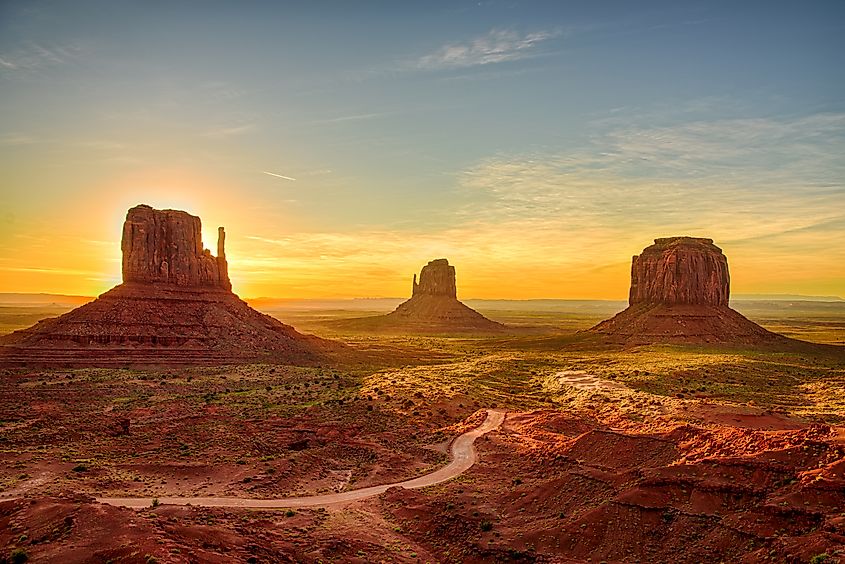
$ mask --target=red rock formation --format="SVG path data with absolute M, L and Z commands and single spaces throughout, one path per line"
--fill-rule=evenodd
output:
M 392 312 L 387 315 L 356 320 L 347 320 L 340 325 L 353 326 L 360 329 L 424 333 L 479 332 L 500 331 L 506 328 L 501 324 L 490 320 L 461 302 L 457 298 L 455 268 L 449 264 L 447 259 L 437 259 L 431 261 L 420 270 L 419 283 L 414 275 L 411 298 L 401 304 Z
M 420 295 L 441 296 L 456 299 L 457 294 L 456 289 L 456 276 L 454 266 L 450 266 L 446 258 L 433 260 L 421 269 L 418 285 L 416 274 L 414 275 L 412 291 L 412 297 Z
M 218 232 L 218 257 L 213 257 L 208 249 L 203 249 L 200 218 L 179 210 L 156 210 L 146 205 L 139 205 L 129 210 L 123 228 L 121 247 L 123 254 L 123 282 L 164 283 L 190 287 L 218 287 L 231 290 L 224 250 L 225 234 L 221 226 Z
M 676 343 L 718 343 L 755 344 L 786 339 L 759 326 L 729 307 L 730 280 L 727 259 L 711 239 L 687 237 L 660 238 L 632 260 L 629 307 L 615 316 L 593 327 L 589 331 L 605 335 L 609 341 L 627 344 Z
M 217 258 L 202 246 L 200 219 L 181 211 L 156 210 L 144 204 L 129 210 L 123 230 L 122 242 L 124 283 L 108 291 L 95 300 L 59 317 L 44 320 L 32 327 L 0 338 L 0 364 L 60 365 L 67 366 L 145 364 L 194 364 L 232 362 L 243 360 L 306 361 L 318 358 L 322 352 L 338 347 L 329 341 L 298 333 L 295 329 L 253 309 L 231 291 L 225 252 L 225 234 L 222 226 L 218 231 Z
M 678 304 L 706 304 L 720 306 L 728 306 L 730 282 L 727 260 L 720 248 L 715 246 L 712 239 L 685 237 L 655 238 L 655 244 L 648 247 L 638 256 L 634 256 L 632 262 L 629 304 L 647 303 Z

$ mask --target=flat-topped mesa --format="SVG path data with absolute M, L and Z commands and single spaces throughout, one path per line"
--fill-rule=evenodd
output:
M 222 226 L 218 230 L 217 258 L 209 250 L 203 248 L 200 218 L 178 210 L 157 210 L 147 205 L 139 205 L 129 210 L 124 223 L 121 245 L 123 256 L 122 266 L 123 282 L 148 283 L 162 283 L 185 287 L 221 288 L 230 291 L 231 287 L 225 255 L 225 233 Z
M 788 343 L 788 339 L 768 331 L 729 307 L 730 282 L 727 259 L 710 238 L 672 237 L 657 239 L 638 256 L 633 256 L 629 306 L 623 311 L 591 328 L 589 332 L 602 334 L 608 342 L 634 346 L 658 343 L 689 344 L 718 343 L 734 345 L 776 344 Z
M 730 293 L 730 281 L 727 259 L 720 248 L 714 245 L 712 239 L 688 237 L 655 238 L 655 244 L 645 248 L 639 256 L 634 256 L 632 262 L 629 304 L 680 304 L 728 306 Z
M 414 275 L 412 291 L 412 297 L 420 295 L 439 296 L 453 298 L 457 298 L 455 266 L 450 266 L 447 259 L 443 258 L 433 260 L 423 267 L 420 273 L 418 284 L 416 275 Z

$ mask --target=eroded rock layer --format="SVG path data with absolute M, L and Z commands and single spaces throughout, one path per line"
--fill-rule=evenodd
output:
M 129 209 L 123 228 L 121 247 L 123 256 L 122 271 L 124 282 L 163 283 L 189 287 L 216 287 L 231 290 L 225 254 L 225 234 L 223 226 L 218 229 L 217 257 L 212 256 L 209 250 L 203 248 L 200 218 L 179 210 L 156 210 L 145 204 Z
M 604 335 L 609 341 L 632 345 L 659 343 L 718 343 L 753 344 L 787 339 L 759 326 L 729 307 L 730 283 L 727 258 L 711 239 L 687 237 L 660 238 L 632 260 L 629 307 L 612 318 L 604 321 L 589 330 Z
M 461 302 L 457 299 L 455 267 L 448 264 L 448 259 L 437 259 L 431 261 L 422 268 L 419 277 L 414 276 L 412 286 L 412 296 L 389 314 L 362 318 L 342 320 L 332 323 L 333 326 L 360 331 L 368 331 L 390 333 L 418 333 L 422 334 L 447 333 L 499 332 L 505 330 L 505 326 L 489 319 Z
M 714 245 L 712 239 L 685 237 L 655 238 L 655 244 L 648 247 L 638 256 L 634 256 L 632 262 L 629 304 L 649 303 L 654 304 L 702 304 L 727 306 L 730 293 L 730 282 L 727 259 L 720 249 Z
M 421 269 L 418 283 L 415 275 L 412 290 L 412 297 L 398 306 L 394 311 L 383 317 L 385 326 L 395 326 L 418 332 L 451 332 L 496 331 L 504 329 L 503 325 L 488 319 L 457 299 L 455 268 L 445 258 L 431 261 Z
M 455 267 L 448 264 L 448 259 L 436 259 L 431 261 L 425 266 L 421 270 L 418 284 L 416 275 L 414 275 L 412 290 L 412 297 L 425 295 L 451 298 L 457 299 Z
M 297 362 L 318 358 L 323 352 L 337 347 L 335 343 L 299 333 L 292 327 L 253 309 L 231 291 L 224 246 L 225 235 L 222 226 L 218 232 L 218 256 L 214 257 L 202 247 L 200 219 L 184 212 L 172 210 L 156 210 L 144 205 L 130 209 L 123 229 L 122 249 L 124 282 L 94 300 L 59 317 L 43 320 L 31 327 L 0 338 L 0 364 L 60 365 L 67 366 L 143 364 L 194 364 L 235 362 L 257 359 Z

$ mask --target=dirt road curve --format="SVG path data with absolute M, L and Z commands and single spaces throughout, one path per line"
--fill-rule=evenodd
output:
M 271 499 L 261 499 L 218 497 L 158 497 L 159 504 L 188 505 L 211 507 L 270 508 L 287 508 L 323 506 L 359 500 L 379 495 L 391 487 L 397 486 L 410 489 L 426 487 L 447 481 L 461 474 L 470 468 L 478 458 L 473 444 L 477 438 L 499 427 L 504 420 L 505 414 L 503 410 L 490 409 L 484 422 L 478 427 L 461 435 L 454 440 L 450 449 L 452 460 L 448 465 L 432 473 L 410 480 L 359 489 L 340 493 L 315 496 Z M 117 506 L 140 508 L 151 506 L 153 498 L 97 498 L 99 502 Z

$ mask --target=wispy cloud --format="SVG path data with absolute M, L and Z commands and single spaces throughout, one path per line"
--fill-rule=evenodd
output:
M 377 112 L 375 113 L 368 113 L 347 115 L 330 118 L 315 120 L 310 123 L 315 124 L 326 124 L 356 121 L 361 121 L 374 119 L 397 114 L 394 112 Z
M 29 42 L 15 50 L 0 54 L 0 71 L 17 71 L 34 70 L 46 66 L 66 63 L 77 58 L 81 51 L 80 47 L 75 45 L 59 46 L 48 46 L 38 43 Z
M 778 228 L 777 217 L 794 226 L 833 217 L 845 198 L 845 164 L 839 156 L 845 152 L 845 114 L 821 114 L 797 119 L 741 119 L 686 123 L 673 126 L 613 130 L 595 138 L 590 150 L 567 154 L 541 153 L 488 159 L 463 172 L 461 185 L 490 201 L 485 213 L 515 217 L 555 216 L 570 221 L 588 212 L 611 223 L 627 215 L 627 222 L 645 220 L 653 224 L 688 223 L 695 212 L 700 223 L 711 225 L 733 224 L 733 234 Z
M 0 146 L 10 146 L 29 145 L 35 143 L 36 139 L 32 136 L 14 133 L 8 134 L 0 135 Z
M 595 137 L 589 150 L 565 154 L 545 153 L 489 158 L 463 172 L 459 181 L 470 203 L 460 212 L 465 221 L 483 225 L 497 224 L 510 231 L 529 229 L 559 240 L 563 233 L 578 239 L 564 244 L 571 252 L 612 262 L 622 260 L 654 237 L 685 234 L 712 237 L 732 250 L 747 270 L 746 281 L 765 272 L 782 284 L 801 277 L 795 264 L 845 279 L 845 270 L 822 266 L 843 264 L 845 252 L 836 242 L 845 237 L 845 146 L 845 114 L 820 114 L 792 119 L 739 119 L 684 123 L 670 126 L 617 129 Z M 619 244 L 629 240 L 639 243 Z
M 104 276 L 103 273 L 84 270 L 73 269 L 55 268 L 17 267 L 2 267 L 0 271 L 13 272 L 29 272 L 42 274 L 61 275 L 65 276 L 69 275 L 78 276 Z
M 267 171 L 260 171 L 264 174 L 279 178 L 290 181 L 296 181 L 296 179 L 291 177 L 271 172 Z
M 208 131 L 204 133 L 204 136 L 213 139 L 222 139 L 239 136 L 249 133 L 255 130 L 256 128 L 255 124 L 250 123 L 246 124 L 220 127 Z
M 489 157 L 457 174 L 453 213 L 456 220 L 449 227 L 423 229 L 418 226 L 392 230 L 363 227 L 342 232 L 252 232 L 240 253 L 235 241 L 231 253 L 234 269 L 242 274 L 245 295 L 406 295 L 409 276 L 429 259 L 445 255 L 457 267 L 462 297 L 625 297 L 631 256 L 657 237 L 683 234 L 712 237 L 728 254 L 737 291 L 770 292 L 836 293 L 845 279 L 845 248 L 839 243 L 845 236 L 845 169 L 838 155 L 845 154 L 845 114 L 820 114 L 800 118 L 697 121 L 662 126 L 618 127 L 596 134 L 591 144 L 574 153 L 541 152 Z M 357 281 L 354 289 L 336 283 L 346 279 Z
M 494 29 L 486 34 L 466 42 L 446 44 L 434 52 L 419 58 L 415 65 L 418 69 L 429 70 L 450 69 L 492 64 L 518 60 L 536 56 L 540 45 L 562 35 L 562 30 L 548 30 L 521 34 L 517 31 Z

